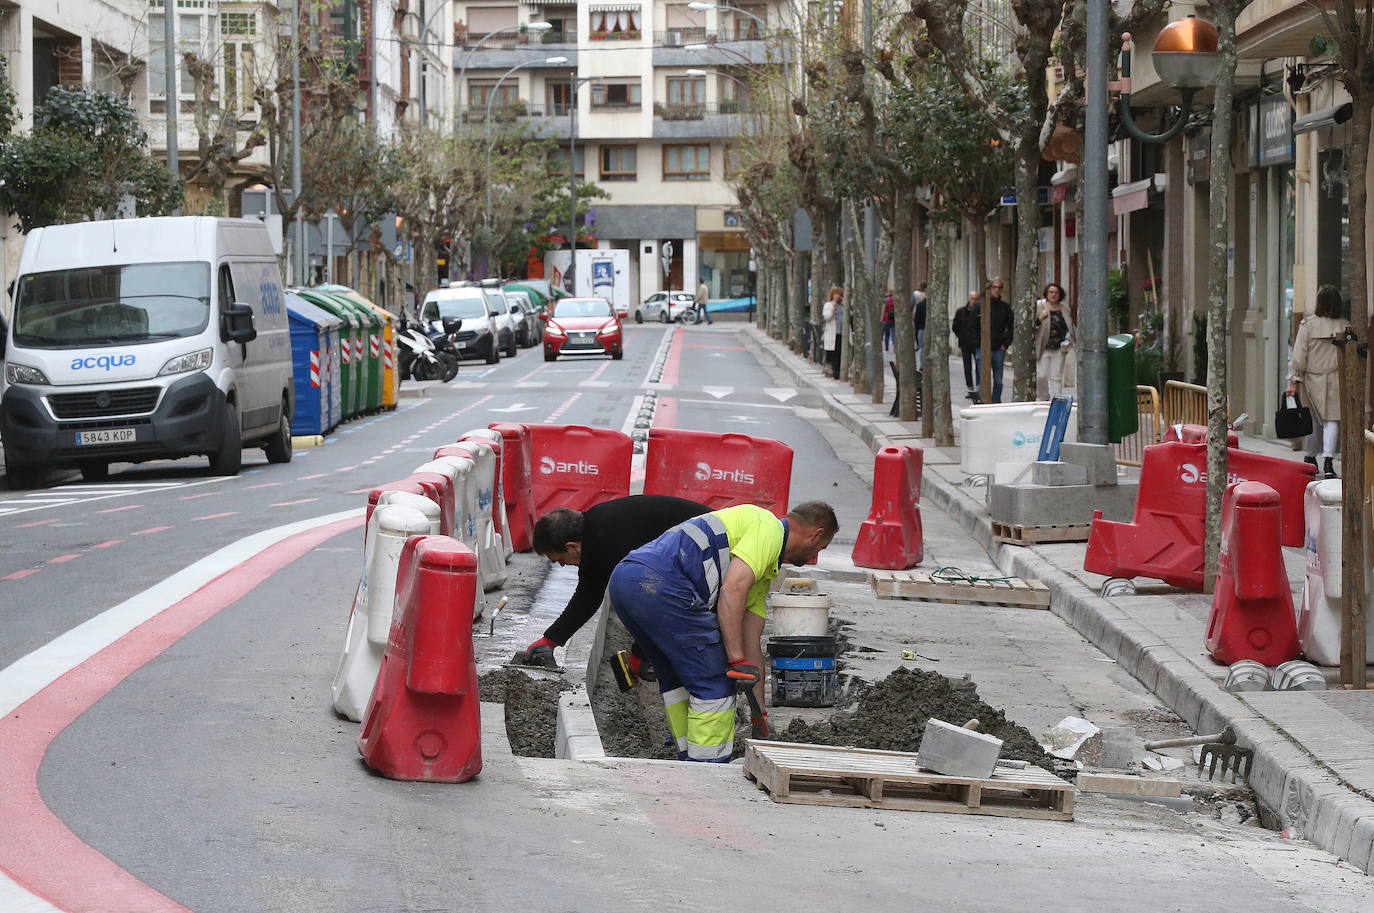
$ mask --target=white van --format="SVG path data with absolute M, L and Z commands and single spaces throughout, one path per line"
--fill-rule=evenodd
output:
M 510 358 L 517 354 L 516 342 L 504 298 L 494 293 L 500 291 L 467 284 L 455 285 L 428 291 L 421 306 L 420 319 L 436 329 L 441 329 L 443 319 L 462 319 L 462 326 L 455 339 L 459 357 L 464 359 L 481 358 L 489 364 L 498 364 L 503 352 Z
M 271 463 L 290 462 L 294 390 L 288 322 L 278 265 L 266 226 L 255 219 L 172 217 L 89 222 L 39 228 L 28 234 L 12 292 L 13 316 L 0 338 L 4 373 L 0 385 L 0 430 L 10 488 L 32 487 L 49 467 L 77 466 L 88 480 L 106 477 L 109 464 L 207 454 L 214 474 L 236 475 L 244 446 L 263 446 Z

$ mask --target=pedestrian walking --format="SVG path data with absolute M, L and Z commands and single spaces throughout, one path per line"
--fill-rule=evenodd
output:
M 783 520 L 764 508 L 745 504 L 718 510 L 683 522 L 645 546 L 631 552 L 612 572 L 609 588 L 611 606 L 651 662 L 657 674 L 669 726 L 680 760 L 727 763 L 734 744 L 736 694 L 753 689 L 763 708 L 761 637 L 764 629 L 768 588 L 784 561 L 803 567 L 828 545 L 839 527 L 833 509 L 823 502 L 811 501 L 794 506 Z M 766 720 L 761 716 L 752 720 L 766 733 Z
M 1062 286 L 1052 282 L 1045 286 L 1042 297 L 1037 303 L 1036 329 L 1037 375 L 1037 399 L 1046 400 L 1067 388 L 1076 388 L 1076 352 L 1073 347 L 1077 330 L 1066 307 L 1066 292 Z
M 709 295 L 709 288 L 704 278 L 699 284 L 697 288 L 694 300 L 694 306 L 698 313 L 698 323 L 704 317 L 706 323 L 711 324 L 714 322 L 708 309 Z
M 630 552 L 653 540 L 686 519 L 709 512 L 709 507 L 690 500 L 662 495 L 634 495 L 601 502 L 585 511 L 558 507 L 538 518 L 533 530 L 533 550 L 561 566 L 578 566 L 578 582 L 565 608 L 539 639 L 530 644 L 520 656 L 520 661 L 528 665 L 555 667 L 554 648 L 565 645 L 577 631 L 593 617 L 602 603 L 613 568 Z
M 952 323 L 952 329 L 961 353 L 967 391 L 965 397 L 973 401 L 977 395 L 974 380 L 974 372 L 975 364 L 982 364 L 979 357 L 981 342 L 980 319 L 980 295 L 978 291 L 970 291 L 966 303 L 956 311 Z
M 927 283 L 922 282 L 912 294 L 911 303 L 916 342 L 917 366 L 917 371 L 924 371 L 924 344 L 927 309 Z
M 1319 287 L 1316 297 L 1315 311 L 1302 319 L 1293 343 L 1286 396 L 1300 394 L 1303 402 L 1312 412 L 1313 430 L 1307 440 L 1305 461 L 1316 466 L 1318 454 L 1323 459 L 1321 470 L 1327 478 L 1337 478 L 1333 462 L 1339 436 L 1340 388 L 1338 373 L 1338 350 L 1331 340 L 1343 333 L 1350 321 L 1344 317 L 1344 307 L 1340 291 L 1330 284 Z
M 886 290 L 884 294 L 882 313 L 881 317 L 883 346 L 885 352 L 891 348 L 895 333 L 895 299 L 891 290 Z
M 839 330 L 843 320 L 843 289 L 835 285 L 830 291 L 829 296 L 822 309 L 823 326 L 822 333 L 822 341 L 830 377 L 839 379 L 840 369 L 840 357 L 841 335 Z
M 1014 331 L 1014 317 L 1010 304 L 1002 298 L 1003 282 L 999 279 L 995 279 L 989 284 L 987 298 L 989 318 L 991 322 L 991 345 L 992 403 L 1000 403 L 1002 398 L 1004 365 L 1007 352 L 1013 341 Z M 981 377 L 981 365 L 977 370 Z

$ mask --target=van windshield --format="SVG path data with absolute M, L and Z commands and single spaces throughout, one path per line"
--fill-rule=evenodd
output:
M 23 275 L 17 282 L 14 315 L 15 344 L 37 347 L 61 348 L 139 343 L 197 335 L 207 327 L 210 313 L 210 265 L 203 262 L 177 262 L 76 268 Z
M 423 304 L 422 320 L 451 319 L 467 319 L 487 317 L 486 303 L 482 296 L 467 298 L 450 298 L 430 299 Z

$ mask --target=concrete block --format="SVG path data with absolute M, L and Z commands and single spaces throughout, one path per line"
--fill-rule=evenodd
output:
M 1127 727 L 1111 727 L 1102 729 L 1103 742 L 1100 763 L 1101 767 L 1111 769 L 1129 769 L 1134 765 L 1137 739 L 1136 729 Z
M 1369 810 L 1370 805 L 1369 801 L 1348 791 L 1343 794 L 1334 794 L 1323 797 L 1316 811 L 1313 840 L 1319 846 L 1331 852 L 1336 852 L 1338 847 L 1349 833 L 1354 823 L 1361 815 Z
M 918 766 L 949 776 L 987 778 L 992 776 L 1003 742 L 995 737 L 936 719 L 929 719 L 923 734 L 917 759 Z
M 992 520 L 1012 525 L 1035 526 L 1087 524 L 1091 522 L 1094 510 L 1102 510 L 1106 519 L 1128 521 L 1133 518 L 1138 483 L 1104 486 L 1087 484 L 1048 486 L 1031 484 L 993 485 L 989 492 L 988 513 Z
M 1088 484 L 1104 486 L 1116 485 L 1118 480 L 1114 450 L 1110 445 L 1073 442 L 1063 442 L 1060 448 L 1060 460 L 1086 468 Z
M 585 760 L 606 757 L 594 716 L 585 689 L 560 695 L 556 721 L 556 734 L 555 757 L 568 760 Z
M 1348 832 L 1349 841 L 1343 844 L 1338 838 L 1337 854 L 1361 870 L 1367 872 L 1374 868 L 1374 814 L 1359 818 L 1353 822 Z
M 1088 484 L 1088 475 L 1086 467 L 1071 463 L 1059 461 L 1037 461 L 1032 464 L 1030 481 L 1034 484 L 1045 486 L 1059 486 Z

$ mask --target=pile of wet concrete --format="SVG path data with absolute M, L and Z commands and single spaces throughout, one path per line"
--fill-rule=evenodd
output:
M 536 757 L 555 757 L 558 700 L 561 692 L 572 690 L 572 686 L 560 680 L 538 679 L 516 668 L 503 668 L 486 673 L 479 677 L 480 698 L 482 702 L 499 703 L 504 704 L 507 735 L 514 755 Z
M 980 700 L 973 682 L 966 680 L 952 680 L 941 674 L 917 668 L 902 668 L 861 691 L 852 709 L 838 711 L 822 722 L 810 723 L 795 718 L 786 729 L 774 734 L 773 738 L 780 741 L 908 752 L 918 752 L 927 720 L 934 718 L 960 726 L 973 718 L 979 721 L 981 731 L 1003 740 L 1001 758 L 1025 761 L 1052 769 L 1054 762 L 1027 729 L 1007 719 L 1005 713 Z

